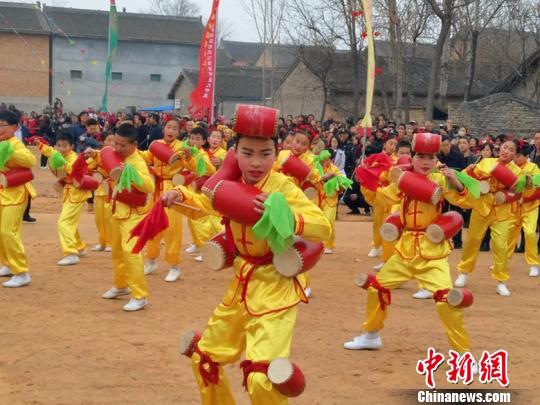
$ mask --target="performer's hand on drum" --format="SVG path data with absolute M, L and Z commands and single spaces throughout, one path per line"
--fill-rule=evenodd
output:
M 255 206 L 255 209 L 254 209 L 257 213 L 261 214 L 265 211 L 265 207 L 264 203 L 268 197 L 268 193 L 262 193 L 258 195 L 257 195 L 253 201 Z
M 189 148 L 184 148 L 183 151 L 185 160 L 190 160 L 192 156 L 191 151 Z
M 182 198 L 182 195 L 180 191 L 176 190 L 171 190 L 167 191 L 161 195 L 161 198 L 163 202 L 166 207 L 170 207 L 176 202 L 181 202 Z
M 86 158 L 93 158 L 97 155 L 97 151 L 89 147 L 85 149 L 83 153 Z
M 329 180 L 330 179 L 335 176 L 335 173 L 329 173 L 325 174 L 322 178 L 322 181 L 325 182 Z
M 454 169 L 449 168 L 445 165 L 441 166 L 439 170 L 458 191 L 462 191 L 464 188 L 463 184 L 459 181 L 457 177 Z

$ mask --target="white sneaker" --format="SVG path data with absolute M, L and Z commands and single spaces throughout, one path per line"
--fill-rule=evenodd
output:
M 384 267 L 385 263 L 386 262 L 380 262 L 380 263 L 374 266 L 373 267 L 374 270 L 378 271 L 382 269 Z
M 95 246 L 91 248 L 91 251 L 96 252 L 100 251 L 104 251 L 105 247 L 104 246 L 100 244 L 96 244 Z
M 191 244 L 188 248 L 185 249 L 185 252 L 191 254 L 198 253 L 199 251 L 198 247 L 195 244 Z
M 129 302 L 125 305 L 123 307 L 124 311 L 131 312 L 137 311 L 143 309 L 147 304 L 147 299 L 145 298 L 139 299 L 131 298 Z
M 460 288 L 465 287 L 468 277 L 468 273 L 462 272 L 460 272 L 454 283 L 455 287 L 459 287 Z
M 149 260 L 145 263 L 144 268 L 144 274 L 147 275 L 148 275 L 156 271 L 157 271 L 157 263 L 154 261 L 156 260 Z
M 110 246 L 105 246 L 104 251 L 105 252 L 112 252 L 112 247 Z
M 82 249 L 78 251 L 78 256 L 81 257 L 85 257 L 87 253 L 85 249 Z
M 308 298 L 311 296 L 311 287 L 309 286 L 305 288 L 304 291 L 305 296 Z
M 362 335 L 357 336 L 350 341 L 344 343 L 344 348 L 351 350 L 379 350 L 382 345 L 382 341 L 378 332 L 371 332 L 367 333 L 363 333 Z
M 200 255 L 198 256 L 194 259 L 196 262 L 203 262 L 203 257 L 204 256 Z
M 379 248 L 373 247 L 372 247 L 369 252 L 367 256 L 371 258 L 377 257 L 381 255 L 382 251 L 382 247 L 377 247 Z
M 62 266 L 66 266 L 78 264 L 80 261 L 79 256 L 74 254 L 71 254 L 66 256 L 59 261 L 58 260 L 57 265 Z
M 178 280 L 181 274 L 181 273 L 180 269 L 176 266 L 172 266 L 169 270 L 169 271 L 165 279 L 166 282 L 174 282 Z
M 4 265 L 5 266 L 0 267 L 0 277 L 7 277 L 12 275 L 11 271 L 9 267 Z
M 509 290 L 505 282 L 498 282 L 496 291 L 497 291 L 498 294 L 502 296 L 509 296 L 511 295 Z
M 532 266 L 530 267 L 529 276 L 532 277 L 538 277 L 540 273 L 539 268 L 536 266 Z M 1 272 L 0 275 L 1 277 Z
M 112 287 L 103 294 L 102 293 L 102 298 L 107 299 L 114 299 L 121 296 L 128 295 L 132 292 L 131 291 L 129 287 L 120 288 Z
M 324 254 L 333 254 L 333 249 L 329 248 L 324 248 Z
M 25 272 L 13 275 L 9 280 L 3 283 L 4 288 L 5 287 L 12 288 L 16 288 L 21 287 L 27 285 L 31 283 L 31 278 L 28 271 Z
M 418 299 L 429 299 L 433 297 L 433 295 L 429 290 L 422 288 L 420 288 L 417 292 L 412 295 L 413 298 Z

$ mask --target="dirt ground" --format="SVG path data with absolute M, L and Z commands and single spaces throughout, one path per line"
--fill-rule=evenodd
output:
M 179 282 L 170 284 L 163 281 L 166 271 L 163 261 L 158 274 L 149 276 L 150 299 L 147 309 L 136 313 L 126 313 L 121 309 L 126 299 L 111 301 L 101 299 L 100 295 L 112 285 L 112 266 L 110 253 L 90 253 L 77 266 L 62 268 L 55 265 L 61 254 L 56 227 L 60 204 L 52 188 L 53 178 L 49 172 L 35 169 L 36 186 L 41 196 L 33 202 L 32 214 L 39 220 L 34 224 L 24 224 L 23 235 L 29 258 L 33 280 L 31 287 L 0 290 L 0 404 L 198 404 L 199 398 L 189 361 L 178 353 L 178 343 L 183 331 L 189 328 L 203 328 L 214 307 L 221 299 L 231 275 L 231 271 L 212 272 L 186 254 L 182 265 L 183 275 Z M 417 360 L 424 358 L 429 345 L 446 352 L 447 342 L 432 300 L 420 301 L 410 298 L 417 285 L 412 281 L 394 292 L 391 311 L 382 334 L 384 346 L 381 351 L 345 351 L 341 343 L 359 333 L 364 316 L 366 293 L 353 283 L 356 273 L 370 269 L 378 261 L 365 256 L 370 248 L 371 224 L 363 217 L 348 217 L 342 213 L 337 224 L 337 248 L 334 255 L 326 255 L 312 274 L 314 297 L 308 305 L 301 305 L 291 356 L 302 368 L 307 378 L 307 388 L 302 396 L 290 402 L 297 404 L 391 404 L 415 403 L 414 396 L 407 397 L 407 390 L 425 389 L 424 378 L 415 372 Z M 523 255 L 515 255 L 511 263 L 510 297 L 502 298 L 495 294 L 495 282 L 489 277 L 490 253 L 482 253 L 470 284 L 475 294 L 475 304 L 466 311 L 466 324 L 473 343 L 473 352 L 478 358 L 483 350 L 506 349 L 509 353 L 510 388 L 516 390 L 513 403 L 535 403 L 539 400 L 540 354 L 538 350 L 539 313 L 537 292 L 540 287 L 540 279 L 529 279 Z M 237 364 L 225 367 L 239 405 L 249 403 L 248 398 L 241 385 L 242 376 Z M 96 232 L 92 215 L 85 212 L 80 225 L 81 234 L 90 246 L 96 242 Z M 442 367 L 436 374 L 437 388 L 450 388 Z M 460 250 L 450 256 L 453 278 Z M 474 381 L 472 388 L 500 388 L 497 383 L 486 387 Z M 188 230 L 184 228 L 184 243 L 190 242 Z

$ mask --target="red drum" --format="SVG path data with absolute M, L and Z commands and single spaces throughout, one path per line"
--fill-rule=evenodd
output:
M 267 373 L 268 378 L 273 384 L 276 389 L 286 397 L 295 397 L 300 395 L 304 391 L 306 383 L 303 373 L 297 365 L 286 358 L 278 357 L 270 362 Z
M 101 184 L 103 181 L 104 183 L 105 178 L 102 174 L 96 171 L 97 172 L 92 172 L 91 175 L 94 178 Z
M 227 153 L 218 171 L 207 180 L 204 184 L 202 189 L 206 194 L 210 195 L 220 180 L 238 181 L 242 176 L 237 160 L 236 153 L 235 149 L 230 149 Z
M 67 171 L 65 169 L 61 168 L 57 169 L 51 169 L 52 173 L 54 174 L 57 179 L 64 179 L 68 177 Z
M 408 155 L 401 155 L 397 160 L 395 166 L 396 167 L 400 168 L 402 170 L 412 170 L 412 157 Z
M 540 188 L 536 188 L 533 194 L 526 196 L 523 197 L 523 202 L 525 203 L 534 201 L 540 199 Z
M 211 238 L 202 248 L 202 252 L 208 267 L 212 270 L 218 271 L 232 266 L 237 253 L 235 249 L 231 251 L 227 242 L 225 230 Z
M 425 133 L 417 133 L 413 135 L 412 146 L 413 151 L 420 153 L 436 154 L 439 153 L 441 146 L 441 137 L 439 134 Z
M 152 154 L 162 162 L 170 165 L 179 159 L 179 157 L 170 145 L 164 142 L 157 141 L 153 141 L 150 145 L 149 149 Z
M 357 286 L 362 287 L 360 288 L 367 289 L 369 286 L 369 274 L 367 273 L 361 273 L 357 276 L 356 281 Z
M 195 188 L 197 191 L 201 191 L 203 187 L 206 182 L 210 177 L 211 176 L 206 175 L 204 176 L 195 177 L 194 182 Z
M 273 257 L 273 263 L 277 271 L 282 275 L 286 277 L 293 277 L 299 274 L 307 271 L 314 267 L 323 255 L 324 249 L 324 243 L 308 241 L 299 237 L 295 237 L 295 243 L 291 247 L 282 253 Z
M 494 196 L 496 206 L 497 205 L 501 205 L 507 203 L 512 203 L 520 200 L 521 198 L 521 193 L 515 193 L 505 190 L 504 191 L 500 191 L 496 192 Z
M 179 173 L 178 173 L 173 176 L 172 181 L 175 186 L 182 185 L 187 187 L 188 186 L 195 180 L 195 174 L 188 170 L 185 170 Z
M 465 308 L 470 307 L 473 303 L 474 299 L 472 293 L 469 289 L 463 288 L 453 288 L 449 290 L 446 298 L 449 305 L 460 308 Z
M 116 181 L 120 178 L 123 169 L 122 168 L 123 161 L 119 153 L 113 147 L 107 146 L 102 149 L 100 153 L 102 165 L 104 169 L 108 172 L 110 177 Z
M 261 190 L 251 185 L 239 182 L 225 180 L 218 182 L 213 191 L 211 196 L 213 208 L 224 216 L 229 218 L 234 221 L 244 225 L 254 225 L 260 219 L 261 215 L 255 211 L 254 200 L 257 195 L 261 194 Z
M 270 138 L 276 136 L 278 123 L 279 110 L 273 108 L 256 105 L 252 105 L 238 104 L 235 111 L 234 126 L 233 130 L 237 133 L 241 135 L 257 137 Z
M 450 211 L 440 215 L 435 221 L 435 222 L 429 225 L 426 230 L 426 235 L 429 240 L 434 243 L 439 243 L 443 241 L 451 238 L 462 228 L 463 224 L 463 218 L 458 212 L 454 211 Z
M 309 182 L 304 182 L 301 187 L 304 193 L 309 200 L 313 200 L 313 199 L 317 198 L 318 193 L 316 188 Z
M 132 187 L 131 191 L 125 190 L 118 192 L 117 189 L 114 190 L 112 198 L 115 200 L 119 201 L 133 207 L 142 207 L 146 205 L 148 200 L 148 194 L 138 190 Z
M 81 179 L 81 181 L 73 180 L 73 184 L 77 187 L 82 190 L 86 190 L 93 191 L 98 189 L 100 183 L 98 179 L 92 176 L 88 175 L 84 175 Z
M 491 176 L 501 183 L 507 188 L 511 188 L 515 185 L 518 180 L 518 176 L 515 174 L 503 164 L 499 162 L 493 168 L 491 172 Z
M 4 188 L 14 187 L 22 185 L 27 183 L 33 180 L 34 178 L 32 170 L 29 168 L 13 168 L 6 172 L 0 173 L 0 185 Z
M 491 187 L 489 181 L 483 180 L 481 181 L 480 182 L 480 190 L 481 194 L 488 194 L 490 191 Z
M 282 165 L 281 171 L 285 174 L 289 176 L 293 177 L 301 182 L 303 182 L 310 176 L 311 170 L 309 166 L 304 163 L 301 159 L 291 153 L 285 160 Z
M 385 223 L 381 226 L 380 231 L 381 236 L 385 241 L 392 242 L 397 240 L 401 235 L 404 226 L 401 220 L 400 211 L 392 214 L 385 219 Z
M 198 342 L 202 336 L 201 332 L 197 331 L 188 331 L 181 337 L 179 348 L 180 354 L 191 358 L 196 349 Z
M 411 171 L 404 171 L 399 177 L 397 182 L 399 189 L 412 199 L 430 203 L 436 204 L 440 201 L 442 194 L 442 189 L 436 183 L 419 173 Z

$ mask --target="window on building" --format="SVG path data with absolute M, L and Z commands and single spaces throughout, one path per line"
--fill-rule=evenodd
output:
M 122 80 L 123 76 L 122 72 L 112 72 L 111 75 L 111 79 L 114 80 Z
M 151 74 L 150 77 L 150 81 L 153 82 L 161 82 L 161 74 Z
M 82 79 L 82 71 L 80 70 L 70 70 L 70 78 L 73 79 Z

